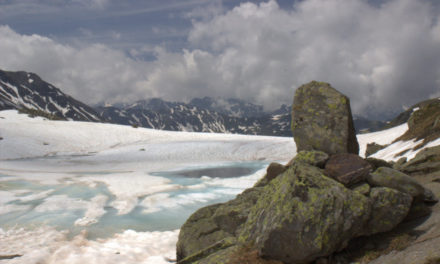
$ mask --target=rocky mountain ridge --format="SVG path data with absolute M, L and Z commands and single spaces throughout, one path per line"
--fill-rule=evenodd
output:
M 0 110 L 11 109 L 16 109 L 34 115 L 41 115 L 55 119 L 60 119 L 97 122 L 101 121 L 99 115 L 94 109 L 83 103 L 64 93 L 59 89 L 41 79 L 38 75 L 32 73 L 22 72 L 9 72 L 0 70 Z
M 97 108 L 102 118 L 114 123 L 143 127 L 166 130 L 179 131 L 204 132 L 229 133 L 260 135 L 285 136 L 290 136 L 290 116 L 288 107 L 283 106 L 276 111 L 269 113 L 264 112 L 261 106 L 256 105 L 237 99 L 215 99 L 208 97 L 196 98 L 187 103 L 181 102 L 169 102 L 159 98 L 139 101 L 133 104 L 116 107 L 114 106 L 106 106 Z
M 282 136 L 291 137 L 290 124 L 291 116 L 291 106 L 282 105 L 279 109 L 269 112 L 264 110 L 262 106 L 253 104 L 239 99 L 227 99 L 206 97 L 192 99 L 189 103 L 179 102 L 171 102 L 158 98 L 143 100 L 130 104 L 120 104 L 100 106 L 93 108 L 67 95 L 54 86 L 42 80 L 36 74 L 24 72 L 8 72 L 0 70 L 0 110 L 9 109 L 17 109 L 33 115 L 41 115 L 53 119 L 61 119 L 98 122 L 105 122 L 164 130 L 181 131 L 230 133 L 259 135 Z M 358 132 L 374 131 L 383 126 L 384 122 L 371 121 L 362 117 L 355 117 L 355 126 Z

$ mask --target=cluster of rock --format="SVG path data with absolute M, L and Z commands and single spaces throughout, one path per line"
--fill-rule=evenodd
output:
M 193 214 L 182 227 L 177 245 L 177 263 L 237 263 L 236 258 L 241 255 L 256 251 L 259 258 L 272 261 L 266 263 L 292 263 L 299 264 L 317 261 L 325 263 L 325 258 L 345 248 L 353 238 L 389 231 L 407 218 L 411 211 L 428 212 L 430 210 L 417 210 L 421 207 L 425 208 L 425 202 L 436 202 L 434 195 L 411 177 L 395 169 L 389 167 L 385 161 L 363 159 L 357 155 L 359 148 L 354 131 L 349 100 L 328 84 L 319 82 L 312 82 L 298 88 L 295 95 L 292 113 L 292 129 L 298 153 L 287 165 L 273 163 L 268 166 L 266 176 L 256 183 L 254 187 L 246 190 L 231 201 L 202 208 Z

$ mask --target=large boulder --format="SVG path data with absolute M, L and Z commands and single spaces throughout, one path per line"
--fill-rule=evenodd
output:
M 297 151 L 306 150 L 318 150 L 329 154 L 342 153 L 349 153 L 358 154 L 359 148 L 353 123 L 349 99 L 332 87 L 327 83 L 313 81 L 303 85 L 296 90 L 293 102 L 292 111 L 292 130 L 297 149 Z
M 319 168 L 300 162 L 294 162 L 286 172 L 274 179 L 264 188 L 255 205 L 251 210 L 239 239 L 241 243 L 253 245 L 263 258 L 273 259 L 288 263 L 308 263 L 322 256 L 326 256 L 345 247 L 351 238 L 362 235 L 371 212 L 370 199 L 358 192 L 351 191 L 336 181 L 325 176 Z
M 212 246 L 226 239 L 230 239 L 236 236 L 242 226 L 247 219 L 250 209 L 256 201 L 260 192 L 260 188 L 251 188 L 240 194 L 234 199 L 222 204 L 217 204 L 201 208 L 190 216 L 181 228 L 177 244 L 177 260 L 179 261 L 202 251 L 206 253 L 208 248 L 210 253 L 217 248 Z
M 370 164 L 366 161 L 357 155 L 348 153 L 339 153 L 331 156 L 325 166 L 325 174 L 330 177 L 347 186 L 351 186 L 357 183 L 364 181 L 370 172 L 372 168 Z

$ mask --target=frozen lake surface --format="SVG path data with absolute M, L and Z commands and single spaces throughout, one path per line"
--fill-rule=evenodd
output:
M 203 206 L 229 200 L 246 188 L 250 187 L 264 175 L 266 166 L 273 161 L 286 162 L 295 155 L 295 146 L 292 138 L 282 138 L 202 133 L 170 132 L 114 125 L 79 122 L 50 121 L 18 114 L 14 111 L 1 111 L 0 119 L 0 180 L 0 256 L 22 255 L 12 259 L 0 259 L 1 263 L 167 263 L 166 258 L 175 258 L 175 247 L 179 228 L 194 211 Z
M 85 230 L 89 239 L 108 238 L 119 232 L 129 229 L 136 231 L 162 231 L 179 229 L 192 212 L 203 206 L 229 200 L 246 188 L 251 186 L 264 172 L 267 162 L 248 162 L 212 164 L 208 166 L 183 168 L 178 170 L 158 172 L 140 171 L 134 172 L 95 170 L 91 162 L 75 161 L 76 165 L 86 171 L 66 169 L 62 174 L 57 175 L 58 166 L 51 170 L 49 166 L 56 160 L 59 165 L 67 162 L 71 163 L 76 158 L 66 156 L 61 158 L 16 160 L 7 162 L 17 168 L 24 167 L 35 168 L 47 162 L 46 170 L 39 171 L 18 169 L 0 172 L 1 215 L 0 226 L 4 229 L 10 229 L 17 226 L 31 228 L 37 226 L 49 225 L 59 230 L 69 230 L 69 236 L 74 236 Z M 120 188 L 127 189 L 128 195 L 113 190 L 106 183 L 110 181 L 116 183 L 126 181 L 123 185 L 133 185 Z M 26 175 L 38 174 L 38 178 L 45 179 L 45 172 L 48 180 L 41 181 L 35 177 Z M 140 190 L 135 185 L 144 186 L 145 190 Z

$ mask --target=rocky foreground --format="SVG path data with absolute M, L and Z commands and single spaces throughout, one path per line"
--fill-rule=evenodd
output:
M 437 198 L 440 194 L 440 147 L 429 148 L 421 152 L 412 160 L 391 164 L 385 161 L 371 158 L 363 159 L 357 155 L 359 149 L 353 126 L 349 99 L 326 83 L 312 82 L 298 88 L 295 94 L 292 115 L 292 129 L 298 153 L 287 165 L 273 163 L 269 166 L 265 177 L 231 201 L 202 208 L 193 214 L 182 227 L 177 245 L 177 260 L 179 264 L 190 263 L 290 263 L 294 264 L 313 263 L 440 263 L 440 210 Z

